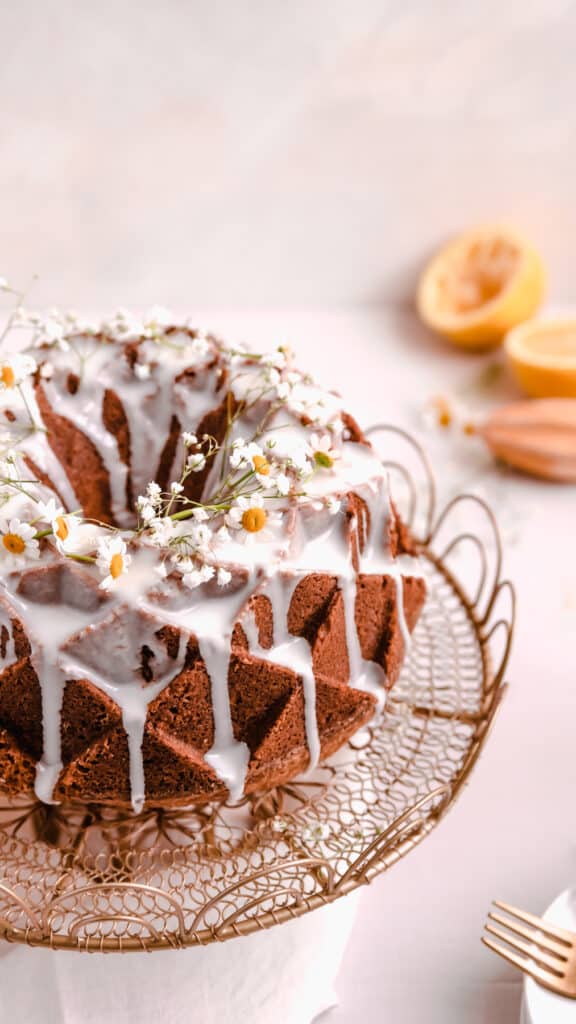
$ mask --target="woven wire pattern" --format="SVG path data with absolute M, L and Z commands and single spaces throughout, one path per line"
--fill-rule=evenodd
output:
M 515 597 L 510 583 L 501 581 L 501 547 L 494 518 L 482 500 L 459 497 L 436 517 L 434 482 L 422 452 L 401 432 L 379 427 L 416 452 L 417 467 L 411 471 L 391 457 L 386 464 L 399 472 L 404 514 L 422 540 L 429 595 L 400 678 L 380 719 L 361 731 L 346 747 L 312 774 L 234 806 L 220 804 L 177 810 L 147 809 L 138 816 L 96 805 L 47 807 L 28 797 L 0 802 L 0 938 L 30 944 L 89 951 L 139 951 L 204 944 L 266 928 L 316 908 L 373 879 L 421 841 L 441 819 L 462 788 L 484 742 L 500 700 L 513 629 Z

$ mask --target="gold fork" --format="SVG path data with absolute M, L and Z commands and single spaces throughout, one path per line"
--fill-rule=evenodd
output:
M 485 930 L 491 935 L 505 942 L 505 946 L 483 935 L 482 942 L 489 948 L 531 977 L 544 987 L 555 993 L 576 1000 L 576 934 L 553 925 L 536 916 L 499 901 L 493 901 L 494 906 L 505 912 L 506 917 L 493 911 L 489 912 Z

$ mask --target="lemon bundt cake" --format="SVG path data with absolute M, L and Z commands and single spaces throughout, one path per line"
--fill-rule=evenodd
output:
M 316 386 L 281 348 L 268 355 L 230 348 L 214 337 L 155 312 L 139 321 L 123 313 L 97 326 L 58 316 L 18 318 L 32 334 L 18 353 L 6 340 L 0 363 L 2 461 L 0 471 L 0 787 L 12 793 L 34 790 L 44 802 L 68 801 L 167 806 L 229 798 L 283 783 L 332 754 L 374 714 L 397 677 L 426 593 L 415 546 L 391 502 L 383 466 L 337 396 Z

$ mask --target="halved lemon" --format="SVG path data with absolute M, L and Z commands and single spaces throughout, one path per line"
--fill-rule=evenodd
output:
M 522 390 L 532 397 L 576 397 L 576 319 L 551 319 L 547 320 L 537 320 L 518 326 L 507 335 L 504 346 L 506 355 L 513 372 Z
M 417 307 L 422 320 L 433 330 L 461 346 L 479 349 L 497 346 L 509 330 L 533 316 L 542 301 L 545 285 L 545 274 L 541 259 L 533 247 L 516 233 L 502 227 L 485 227 L 466 233 L 441 248 L 424 270 L 418 285 Z

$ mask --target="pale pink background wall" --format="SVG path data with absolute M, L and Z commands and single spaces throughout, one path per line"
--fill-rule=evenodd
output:
M 243 0 L 105 0 L 85 5 L 66 0 L 19 0 L 1 10 L 0 253 L 3 271 L 20 281 L 34 271 L 40 273 L 39 301 L 97 307 L 153 301 L 182 305 L 328 305 L 388 298 L 402 301 L 416 261 L 448 230 L 479 220 L 505 217 L 525 227 L 543 248 L 552 272 L 554 297 L 570 298 L 574 279 L 571 245 L 576 234 L 575 173 L 576 6 L 572 0 L 485 0 L 477 4 L 448 0 Z

